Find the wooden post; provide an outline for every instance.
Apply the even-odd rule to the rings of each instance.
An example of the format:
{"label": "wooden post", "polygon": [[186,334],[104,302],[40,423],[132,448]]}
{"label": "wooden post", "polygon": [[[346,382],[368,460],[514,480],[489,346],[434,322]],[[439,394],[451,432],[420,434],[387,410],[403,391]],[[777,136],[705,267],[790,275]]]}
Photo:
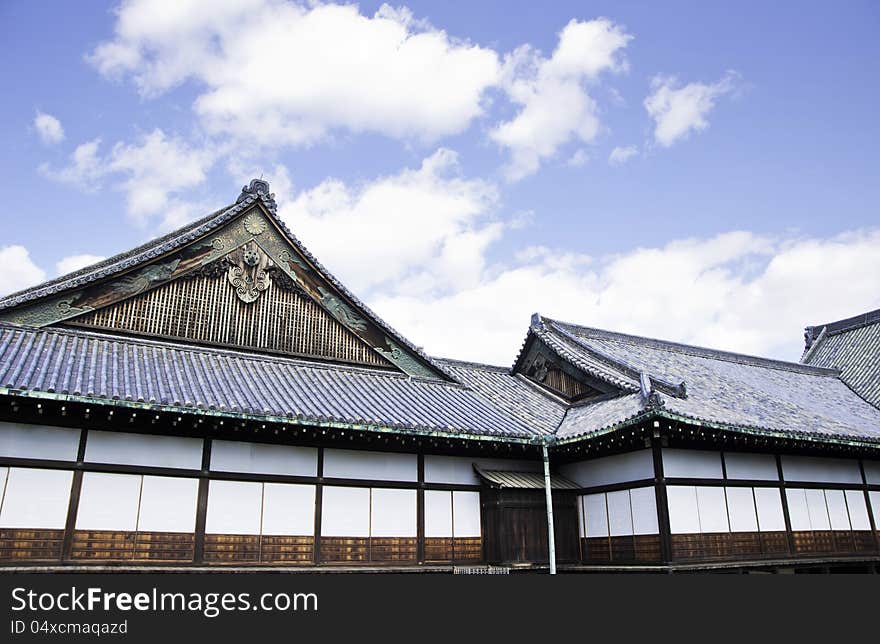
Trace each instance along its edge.
{"label": "wooden post", "polygon": [[671,534],[665,478],[662,456],[661,434],[659,425],[659,421],[654,421],[655,425],[652,433],[651,442],[654,470],[654,485],[660,537],[661,562],[668,565],[672,559]]}
{"label": "wooden post", "polygon": [[787,536],[791,556],[795,556],[796,552],[794,536],[792,530],[787,499],[786,487],[784,473],[782,465],[781,456],[776,454],[777,471],[780,484],[780,493]]}
{"label": "wooden post", "polygon": [[204,548],[207,510],[209,487],[209,476],[212,441],[210,438],[204,438],[201,468],[201,476],[199,481],[195,530],[194,555],[194,563],[202,563],[204,559]]}

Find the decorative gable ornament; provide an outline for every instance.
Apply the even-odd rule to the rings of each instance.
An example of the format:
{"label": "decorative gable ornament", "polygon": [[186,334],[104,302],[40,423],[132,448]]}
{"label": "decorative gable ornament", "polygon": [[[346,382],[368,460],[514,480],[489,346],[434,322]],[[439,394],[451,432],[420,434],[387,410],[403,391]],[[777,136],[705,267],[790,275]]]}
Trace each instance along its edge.
{"label": "decorative gable ornament", "polygon": [[[253,302],[270,287],[270,278],[269,271],[275,266],[271,259],[253,242],[248,242],[228,255],[227,260],[230,264],[227,274],[227,280],[234,289],[236,294],[241,301],[248,304]],[[247,227],[247,220],[244,227]]]}

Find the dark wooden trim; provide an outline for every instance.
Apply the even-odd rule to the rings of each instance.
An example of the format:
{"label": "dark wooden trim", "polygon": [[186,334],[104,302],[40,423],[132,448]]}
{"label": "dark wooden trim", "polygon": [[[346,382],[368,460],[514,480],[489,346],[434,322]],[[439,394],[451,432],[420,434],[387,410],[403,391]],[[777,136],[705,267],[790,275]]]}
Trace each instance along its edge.
{"label": "dark wooden trim", "polygon": [[788,543],[789,547],[789,551],[792,555],[796,555],[796,547],[794,535],[792,531],[788,504],[787,502],[786,485],[782,463],[781,455],[776,453],[775,457],[780,485],[780,494]]}
{"label": "dark wooden trim", "polygon": [[210,465],[212,442],[211,438],[205,438],[203,443],[202,464],[201,477],[199,481],[197,507],[195,530],[194,555],[193,559],[194,563],[200,563],[204,561],[205,543],[205,535],[209,488],[210,481],[207,477]]}
{"label": "dark wooden trim", "polygon": [[862,489],[868,515],[870,528],[874,537],[876,547],[880,551],[880,532],[878,532],[877,522],[877,518],[874,517],[872,504],[870,499],[869,488],[864,467],[863,460],[859,459],[858,461],[862,483]]}
{"label": "dark wooden trim", "polygon": [[[77,515],[81,492],[83,472],[77,469],[73,474],[64,534],[62,546],[61,559],[63,561],[69,560],[71,556],[73,545],[73,540]],[[84,450],[84,441],[81,440],[81,445]]]}
{"label": "dark wooden trim", "polygon": [[315,491],[315,503],[313,539],[313,560],[316,565],[321,562],[321,527],[322,521],[323,487],[324,455],[324,447],[318,447],[316,469],[317,479]]}
{"label": "dark wooden trim", "polygon": [[88,433],[87,429],[83,428],[81,430],[77,453],[76,462],[79,467],[85,462],[85,456],[87,444]]}
{"label": "dark wooden trim", "polygon": [[658,518],[658,526],[660,534],[660,554],[662,563],[670,563],[672,554],[671,537],[671,531],[669,519],[668,503],[662,456],[661,438],[659,428],[652,433],[651,441],[654,469],[654,487]]}
{"label": "dark wooden trim", "polygon": [[604,493],[643,487],[652,487],[655,483],[655,477],[650,478],[640,479],[630,481],[589,487],[579,488],[573,491],[581,495]]}
{"label": "dark wooden trim", "polygon": [[722,471],[722,479],[726,481],[728,479],[726,462],[725,457],[725,453],[722,448],[719,452],[721,461]]}
{"label": "dark wooden trim", "polygon": [[417,500],[417,540],[416,544],[417,548],[416,553],[417,562],[422,565],[425,561],[425,489],[424,485],[425,467],[425,463],[424,454],[420,452],[417,456],[417,477],[418,481]]}

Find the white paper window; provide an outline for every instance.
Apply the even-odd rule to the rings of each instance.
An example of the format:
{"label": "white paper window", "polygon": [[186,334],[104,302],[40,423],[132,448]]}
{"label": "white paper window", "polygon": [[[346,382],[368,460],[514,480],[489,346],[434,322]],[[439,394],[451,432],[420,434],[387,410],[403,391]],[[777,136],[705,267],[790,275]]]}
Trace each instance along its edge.
{"label": "white paper window", "polygon": [[326,486],[323,490],[322,524],[321,535],[335,537],[370,537],[370,488]]}
{"label": "white paper window", "polygon": [[659,532],[655,492],[653,487],[644,487],[630,490],[630,494],[633,523],[633,533],[637,535],[658,534]]}
{"label": "white paper window", "polygon": [[597,494],[585,495],[583,499],[585,515],[585,528],[587,537],[605,537],[609,536],[609,530],[606,497],[604,493]]}
{"label": "white paper window", "polygon": [[870,522],[864,495],[862,491],[856,490],[845,490],[845,496],[850,522],[853,530],[870,530]]}
{"label": "white paper window", "polygon": [[138,475],[115,474],[87,472],[83,474],[82,485],[76,521],[76,530],[107,530],[136,531],[142,477]]}
{"label": "white paper window", "polygon": [[495,470],[525,472],[541,472],[541,463],[534,460],[501,459],[432,455],[426,455],[424,459],[425,475],[425,482],[467,485],[471,484],[476,485],[481,482],[474,470],[474,464],[485,470]]}
{"label": "white paper window", "polygon": [[862,462],[865,475],[865,479],[868,484],[876,485],[880,485],[880,461],[863,460]]}
{"label": "white paper window", "polygon": [[828,514],[830,519],[830,525],[832,530],[838,530],[849,531],[851,528],[849,521],[849,517],[844,492],[841,490],[825,490],[825,496]]}
{"label": "white paper window", "polygon": [[324,453],[324,476],[331,478],[379,480],[386,481],[417,481],[418,468],[416,455],[386,452],[373,452],[354,450],[326,449]]}
{"label": "white paper window", "polygon": [[662,453],[663,457],[664,477],[669,478],[693,478],[722,479],[723,475],[720,452],[682,449],[664,449]]}
{"label": "white paper window", "polygon": [[754,492],[758,519],[759,530],[763,532],[782,531],[786,530],[784,514],[781,496],[779,489],[775,488],[754,488]]}
{"label": "white paper window", "polygon": [[725,452],[724,457],[727,478],[735,480],[778,480],[778,470],[774,455],[731,452]]}
{"label": "white paper window", "polygon": [[452,537],[452,493],[448,491],[426,490],[425,495],[425,536],[434,538],[447,537]]}
{"label": "white paper window", "polygon": [[481,537],[480,504],[480,493],[473,491],[453,491],[453,528],[454,536],[458,538],[471,537]]}
{"label": "white paper window", "polygon": [[63,529],[65,526],[73,474],[71,471],[23,468],[9,468],[2,509],[0,509],[0,528],[31,529]]}
{"label": "white paper window", "polygon": [[814,489],[805,490],[811,528],[813,530],[830,530],[831,528],[825,497],[823,490]]}
{"label": "white paper window", "polygon": [[730,531],[729,526],[724,487],[715,487],[701,486],[696,488],[699,512],[700,528],[702,533],[725,533]]}
{"label": "white paper window", "polygon": [[315,514],[315,486],[311,485],[264,483],[262,523],[262,534],[267,535],[312,536],[314,532]]}
{"label": "white paper window", "polygon": [[199,482],[198,479],[154,476],[143,476],[138,524],[138,531],[155,532],[177,532],[192,533],[195,529],[195,523]]}
{"label": "white paper window", "polygon": [[417,511],[417,494],[416,490],[373,488],[372,492],[371,509],[371,537],[416,537]]}
{"label": "white paper window", "polygon": [[648,479],[653,479],[654,475],[652,449],[644,449],[637,451],[562,465],[559,469],[561,474],[584,487],[588,487]]}
{"label": "white paper window", "polygon": [[245,482],[212,480],[209,485],[208,502],[206,522],[206,532],[212,534],[228,534],[259,535],[262,506],[262,484],[257,482]]}
{"label": "white paper window", "polygon": [[19,458],[76,461],[80,437],[80,430],[67,428],[60,428],[38,425],[11,423],[0,423],[0,456]]}
{"label": "white paper window", "polygon": [[858,461],[849,459],[840,459],[821,457],[795,456],[782,456],[783,471],[786,481],[842,483],[861,483],[861,474],[859,468]]}
{"label": "white paper window", "polygon": [[670,525],[671,532],[680,534],[695,533],[700,533],[700,525],[696,491],[694,486],[668,486],[667,491]]}
{"label": "white paper window", "polygon": [[875,527],[880,530],[880,491],[869,491],[869,499],[871,507],[871,513],[874,519]]}
{"label": "white paper window", "polygon": [[211,447],[211,470],[218,471],[298,476],[317,476],[317,449],[305,447],[244,442],[214,440]]}
{"label": "white paper window", "polygon": [[806,490],[802,489],[787,489],[786,493],[791,529],[794,531],[806,531],[812,529],[808,507],[806,494]]}
{"label": "white paper window", "polygon": [[632,516],[630,502],[629,490],[622,490],[613,492],[607,493],[607,498],[609,522],[610,536],[625,536],[633,534]]}
{"label": "white paper window", "polygon": [[730,528],[731,532],[758,532],[758,521],[752,487],[727,487],[726,491]]}
{"label": "white paper window", "polygon": [[178,437],[99,431],[89,431],[86,443],[86,462],[137,465],[152,467],[177,468],[195,470],[201,469],[203,440],[195,438]]}

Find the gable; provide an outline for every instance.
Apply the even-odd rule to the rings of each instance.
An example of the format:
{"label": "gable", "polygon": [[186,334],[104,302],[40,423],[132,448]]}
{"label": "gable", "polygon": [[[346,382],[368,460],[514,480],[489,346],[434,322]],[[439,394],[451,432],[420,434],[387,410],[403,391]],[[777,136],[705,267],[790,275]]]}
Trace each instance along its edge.
{"label": "gable", "polygon": [[616,391],[617,389],[604,382],[589,376],[561,358],[540,340],[533,340],[516,367],[516,371],[531,381],[572,402],[593,398]]}
{"label": "gable", "polygon": [[[71,325],[173,339],[180,339],[212,345],[251,349],[311,358],[319,358],[378,367],[395,368],[392,364],[332,316],[250,242],[221,258],[172,281],[116,303],[75,317],[66,322]],[[257,262],[249,267],[245,257]]]}
{"label": "gable", "polygon": [[66,324],[229,346],[317,357],[375,366],[396,368],[411,376],[447,380],[449,376],[363,305],[315,260],[274,216],[267,183],[256,180],[244,189],[236,205],[183,229],[177,237],[172,234],[99,265],[21,293],[0,302],[0,322],[37,327]]}

